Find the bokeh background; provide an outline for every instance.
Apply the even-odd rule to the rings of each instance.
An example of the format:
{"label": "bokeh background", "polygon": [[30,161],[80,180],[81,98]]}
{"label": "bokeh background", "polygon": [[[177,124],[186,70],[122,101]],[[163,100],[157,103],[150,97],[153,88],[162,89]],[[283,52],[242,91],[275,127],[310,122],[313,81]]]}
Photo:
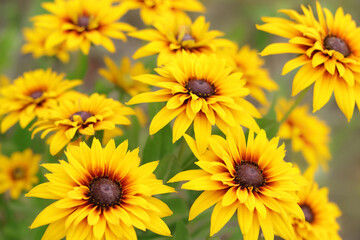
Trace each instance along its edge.
{"label": "bokeh background", "polygon": [[[330,163],[330,168],[328,172],[318,172],[315,177],[320,186],[328,186],[330,193],[330,200],[338,204],[343,213],[339,221],[341,226],[340,235],[347,240],[360,240],[360,205],[360,122],[359,111],[355,110],[354,116],[349,123],[336,105],[333,97],[328,104],[314,115],[326,121],[332,130],[331,137],[331,150],[333,157]],[[261,16],[282,16],[277,9],[288,8],[300,10],[300,4],[316,6],[314,1],[275,0],[202,0],[207,9],[206,18],[211,24],[210,28],[226,32],[225,36],[241,45],[246,44],[261,51],[268,43],[286,41],[255,29],[255,25],[261,23]],[[72,54],[70,63],[65,65],[55,59],[43,58],[35,60],[29,55],[22,55],[20,51],[23,41],[22,28],[31,26],[30,17],[46,12],[40,7],[42,0],[0,0],[0,73],[14,79],[24,72],[38,68],[52,67],[55,71],[68,73],[73,71],[77,64],[77,53]],[[25,239],[40,239],[44,228],[29,231],[28,227],[41,208],[36,208],[48,203],[44,200],[32,200],[21,198],[4,207],[4,201],[0,203],[3,207],[0,207],[0,239],[10,240]],[[295,71],[285,76],[281,75],[282,66],[291,56],[285,54],[265,57],[266,67],[270,72],[271,76],[280,86],[280,95],[290,98],[292,79]],[[82,87],[84,92],[92,92],[96,87],[95,82],[102,78],[97,74],[97,68],[104,66],[102,56],[109,54],[103,49],[99,47],[90,49],[90,64]],[[346,13],[350,13],[355,21],[360,25],[360,13],[358,9],[358,0],[324,0],[319,2],[333,12],[341,5]],[[131,56],[142,43],[140,40],[129,38],[127,43],[116,42],[118,52],[109,55],[114,59],[119,60],[125,56]],[[16,150],[22,150],[31,143],[25,143],[22,137],[17,138],[16,144],[5,143],[2,136],[3,153],[8,154]],[[140,28],[144,28],[137,11],[130,11],[122,20]],[[154,59],[150,57],[142,60],[150,67],[154,67]],[[303,102],[311,103],[312,96],[310,91]],[[300,155],[292,154],[292,157],[302,160]],[[194,18],[199,14],[191,14]]]}

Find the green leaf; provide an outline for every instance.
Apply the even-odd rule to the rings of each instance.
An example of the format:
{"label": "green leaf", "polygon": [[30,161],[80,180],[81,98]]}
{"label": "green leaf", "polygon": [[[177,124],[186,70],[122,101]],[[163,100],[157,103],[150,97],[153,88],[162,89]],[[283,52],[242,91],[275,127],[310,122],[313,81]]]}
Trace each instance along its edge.
{"label": "green leaf", "polygon": [[174,240],[189,240],[190,238],[189,232],[184,222],[182,221],[178,221],[176,224],[176,226],[174,236]]}

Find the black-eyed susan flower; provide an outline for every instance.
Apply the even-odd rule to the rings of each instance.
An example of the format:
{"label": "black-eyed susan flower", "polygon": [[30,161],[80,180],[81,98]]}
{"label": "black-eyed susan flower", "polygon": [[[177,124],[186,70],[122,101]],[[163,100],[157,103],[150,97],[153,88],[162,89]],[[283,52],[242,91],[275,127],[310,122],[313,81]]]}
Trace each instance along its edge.
{"label": "black-eyed susan flower", "polygon": [[305,215],[305,221],[297,218],[293,218],[292,222],[295,232],[297,240],[305,240],[309,239],[314,240],[321,240],[325,239],[334,240],[340,240],[341,238],[338,234],[339,226],[336,220],[342,213],[336,204],[329,201],[328,194],[329,191],[327,187],[319,188],[317,183],[313,179],[311,172],[313,170],[309,169],[305,174],[305,176],[309,182],[309,184],[305,186],[297,193],[300,199],[299,204]]}
{"label": "black-eyed susan flower", "polygon": [[38,179],[36,175],[38,171],[39,162],[42,156],[33,153],[31,149],[27,149],[22,152],[16,152],[12,154],[10,158],[0,155],[0,194],[9,191],[11,198],[15,199],[19,198],[20,195],[23,190],[29,191],[32,188],[33,184],[37,183]]}
{"label": "black-eyed susan flower", "polygon": [[[293,152],[301,152],[307,162],[312,166],[316,168],[320,164],[324,169],[328,169],[328,165],[327,163],[331,158],[331,154],[329,149],[330,133],[330,129],[326,123],[315,116],[314,116],[309,113],[309,109],[307,105],[299,106],[294,109],[289,116],[281,125],[277,134],[280,138],[291,140],[292,148]],[[288,101],[284,99],[280,99],[276,105],[275,109],[277,116],[277,120],[280,121],[293,104],[292,100]]]}
{"label": "black-eyed susan flower", "polygon": [[80,96],[76,98],[69,99],[65,99],[55,106],[48,110],[48,117],[39,120],[32,125],[33,132],[33,136],[38,132],[43,131],[40,138],[44,138],[48,133],[55,132],[49,137],[50,147],[50,153],[54,155],[70,142],[75,140],[80,136],[94,136],[96,131],[108,130],[115,129],[116,125],[128,125],[132,122],[126,116],[135,114],[133,110],[117,101],[95,93],[89,97],[85,96]]}
{"label": "black-eyed susan flower", "polygon": [[81,84],[80,80],[68,81],[70,80],[64,80],[64,74],[58,74],[50,69],[45,70],[39,69],[38,70],[30,71],[25,73],[8,86],[1,89],[0,92],[0,115],[5,115],[1,122],[1,132],[5,132],[17,122],[19,121],[21,127],[24,128],[36,117],[43,117],[47,109],[61,99],[64,99],[76,95],[75,91],[68,91],[72,88]]}
{"label": "black-eyed susan flower", "polygon": [[169,182],[191,180],[181,186],[184,189],[204,191],[195,201],[190,209],[189,220],[193,219],[201,213],[215,204],[211,217],[210,236],[216,234],[229,220],[237,211],[238,222],[245,240],[257,240],[260,228],[266,240],[274,239],[274,234],[286,239],[294,239],[295,235],[289,214],[294,214],[300,219],[304,219],[304,215],[299,206],[296,194],[304,180],[297,169],[290,163],[284,161],[285,152],[284,145],[278,147],[279,137],[267,140],[265,131],[261,130],[254,139],[254,132],[250,130],[247,142],[241,127],[234,127],[228,130],[225,140],[219,136],[210,136],[209,141],[209,148],[203,155],[198,150],[196,142],[190,136],[184,135],[187,143],[198,160],[196,164],[202,169],[181,172],[172,178]]}
{"label": "black-eyed susan flower", "polygon": [[186,11],[193,12],[204,12],[205,8],[201,2],[197,0],[113,0],[113,2],[121,2],[128,10],[135,9],[140,9],[140,15],[143,22],[148,25],[152,24],[160,17],[167,15],[172,15],[177,18],[186,16]]}
{"label": "black-eyed susan flower", "polygon": [[234,72],[243,72],[243,78],[246,82],[245,87],[249,89],[250,93],[249,95],[260,103],[264,105],[269,105],[264,90],[269,91],[273,91],[278,89],[278,85],[271,79],[267,70],[263,68],[264,60],[259,57],[257,50],[253,49],[246,45],[239,49],[232,49],[230,48],[224,51],[219,51],[218,55],[227,59],[229,64],[234,67]]}
{"label": "black-eyed susan flower", "polygon": [[256,27],[259,29],[285,38],[291,39],[286,43],[275,43],[268,46],[262,51],[262,55],[289,53],[294,53],[299,55],[297,57],[287,62],[283,69],[283,75],[301,66],[293,81],[292,95],[295,95],[314,83],[313,106],[314,112],[323,107],[329,100],[334,91],[336,103],[349,121],[352,117],[356,99],[359,107],[360,101],[360,87],[354,87],[359,85],[360,79],[360,46],[357,41],[360,37],[360,31],[350,15],[344,13],[342,7],[338,8],[334,16],[328,9],[324,8],[317,2],[317,9],[318,21],[314,16],[312,9],[302,6],[303,15],[293,10],[279,10],[291,18],[291,20],[275,17],[263,17],[264,24]]}
{"label": "black-eyed susan flower", "polygon": [[154,134],[175,118],[173,129],[173,141],[178,140],[194,122],[194,131],[200,151],[204,151],[207,145],[207,139],[211,136],[212,125],[216,125],[224,131],[230,126],[234,126],[239,124],[258,132],[259,128],[252,116],[260,117],[260,115],[254,106],[248,102],[243,98],[250,93],[248,89],[244,88],[245,81],[241,79],[241,73],[231,73],[232,68],[227,65],[225,61],[217,58],[216,55],[197,55],[183,52],[176,55],[173,61],[161,68],[154,69],[160,75],[147,74],[136,77],[134,79],[160,88],[160,90],[139,94],[131,99],[127,104],[134,104],[148,102],[167,102],[165,106],[154,116],[150,125],[150,135]]}
{"label": "black-eyed susan flower", "polygon": [[139,150],[128,151],[128,144],[126,140],[117,147],[112,139],[103,149],[98,139],[94,139],[90,149],[83,141],[79,146],[69,146],[65,152],[68,162],[62,160],[55,164],[42,164],[50,173],[45,175],[49,181],[34,187],[26,196],[57,200],[44,209],[35,219],[30,228],[34,228],[49,224],[42,238],[44,240],[59,240],[64,238],[77,240],[90,239],[109,240],[122,239],[137,240],[135,227],[144,231],[148,229],[160,235],[171,236],[170,230],[161,218],[171,215],[173,213],[166,204],[152,195],[174,192],[174,189],[163,184],[153,173],[159,162],[151,162],[140,166]]}
{"label": "black-eyed susan flower", "polygon": [[26,43],[22,46],[21,51],[24,55],[25,54],[31,53],[34,58],[39,58],[43,56],[47,56],[50,57],[55,56],[59,59],[64,63],[68,62],[70,57],[65,43],[59,44],[55,46],[46,48],[45,46],[45,42],[52,30],[44,28],[37,28],[32,28],[34,29],[26,28],[23,30]]}
{"label": "black-eyed susan flower", "polygon": [[200,54],[203,53],[214,53],[218,48],[223,47],[233,48],[236,46],[230,41],[219,37],[225,35],[221,32],[216,30],[209,30],[209,23],[206,22],[204,16],[199,16],[193,23],[188,16],[176,18],[172,16],[167,16],[160,19],[154,23],[154,29],[145,29],[129,33],[130,36],[150,42],[139,49],[134,53],[133,58],[136,59],[147,56],[158,54],[157,63],[159,66],[165,64],[171,60],[177,53],[185,50],[190,53]]}
{"label": "black-eyed susan flower", "polygon": [[137,62],[133,65],[128,57],[124,57],[121,61],[119,68],[110,57],[106,56],[104,59],[107,69],[102,68],[98,71],[100,75],[120,88],[125,92],[133,96],[143,92],[149,91],[148,85],[134,80],[130,77],[135,76],[142,74],[145,74],[151,72],[145,68],[142,62]]}
{"label": "black-eyed susan flower", "polygon": [[126,23],[117,21],[125,14],[127,10],[120,6],[113,6],[111,0],[55,0],[55,2],[47,2],[42,4],[42,7],[50,12],[50,14],[45,14],[33,17],[35,27],[39,27],[47,29],[52,32],[48,34],[45,43],[45,48],[53,48],[58,45],[65,43],[68,50],[76,50],[81,49],[82,52],[87,55],[92,44],[97,45],[101,45],[111,52],[115,52],[115,47],[111,38],[121,39],[125,42],[126,38],[124,31],[133,31],[135,28]]}
{"label": "black-eyed susan flower", "polygon": [[3,75],[0,75],[0,89],[4,87],[9,85],[10,84],[10,80],[7,76]]}

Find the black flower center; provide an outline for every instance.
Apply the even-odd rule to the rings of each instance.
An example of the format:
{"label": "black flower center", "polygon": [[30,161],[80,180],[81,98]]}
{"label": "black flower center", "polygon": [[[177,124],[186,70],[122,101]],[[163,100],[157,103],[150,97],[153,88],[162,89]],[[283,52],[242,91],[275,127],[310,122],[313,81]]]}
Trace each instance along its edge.
{"label": "black flower center", "polygon": [[42,90],[39,90],[35,91],[30,94],[30,98],[31,97],[34,99],[40,98],[43,94],[43,91]]}
{"label": "black flower center", "polygon": [[265,184],[265,180],[261,170],[260,170],[258,166],[252,163],[249,163],[245,162],[238,165],[235,167],[236,173],[235,181],[243,187],[252,187],[257,188],[264,185]]}
{"label": "black flower center", "polygon": [[351,53],[349,48],[347,44],[341,39],[337,37],[333,36],[327,36],[324,40],[324,47],[329,50],[334,50],[340,53],[345,57],[349,56]]}
{"label": "black flower center", "polygon": [[304,214],[305,218],[306,221],[310,223],[312,223],[314,220],[314,215],[311,209],[307,204],[302,204],[304,205],[300,205],[301,208]]}
{"label": "black flower center", "polygon": [[23,179],[25,177],[25,173],[24,169],[20,167],[17,167],[13,169],[12,174],[13,179],[16,180]]}
{"label": "black flower center", "polygon": [[122,188],[119,182],[116,182],[105,177],[100,177],[102,178],[97,178],[93,179],[89,186],[90,191],[89,196],[89,200],[91,203],[96,205],[102,208],[105,208],[113,206],[120,203],[121,198],[122,194]]}
{"label": "black flower center", "polygon": [[185,87],[188,91],[198,96],[199,97],[206,98],[215,94],[215,88],[211,84],[204,80],[193,79],[188,82]]}
{"label": "black flower center", "polygon": [[81,111],[77,112],[71,115],[69,119],[72,121],[74,121],[73,116],[76,115],[80,116],[83,122],[85,122],[88,118],[92,116],[92,114],[88,112],[84,111]]}
{"label": "black flower center", "polygon": [[90,18],[87,16],[82,16],[78,18],[78,23],[76,24],[80,27],[84,27],[86,29],[88,26],[90,22]]}

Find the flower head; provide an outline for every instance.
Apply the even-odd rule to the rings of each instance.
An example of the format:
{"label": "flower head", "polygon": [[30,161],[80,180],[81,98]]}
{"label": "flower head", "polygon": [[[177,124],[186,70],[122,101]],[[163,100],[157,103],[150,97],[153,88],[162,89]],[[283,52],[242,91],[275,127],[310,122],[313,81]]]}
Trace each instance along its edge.
{"label": "flower head", "polygon": [[0,89],[0,115],[7,115],[2,119],[1,126],[1,131],[5,132],[18,121],[23,129],[36,117],[43,117],[49,107],[57,103],[60,99],[64,99],[76,95],[75,91],[69,91],[69,89],[81,84],[80,80],[68,81],[70,80],[64,80],[64,74],[58,74],[50,69],[44,70],[40,69],[28,72],[27,72],[22,76],[18,78],[11,84],[5,87]]}
{"label": "flower head", "polygon": [[43,239],[59,240],[65,237],[69,239],[109,239],[137,239],[134,227],[144,230],[148,229],[158,234],[172,236],[169,229],[161,218],[173,214],[165,203],[153,197],[153,195],[174,192],[173,188],[163,185],[162,180],[157,180],[153,173],[159,162],[151,162],[140,166],[139,150],[127,151],[128,145],[127,140],[116,147],[113,139],[103,149],[98,139],[94,139],[90,149],[83,141],[79,146],[68,146],[66,153],[68,162],[60,160],[60,163],[42,165],[51,172],[45,175],[49,181],[33,188],[26,196],[57,200],[39,214],[29,228],[34,228],[49,224],[42,238]]}
{"label": "flower head", "polygon": [[[293,110],[285,122],[281,125],[277,134],[281,139],[290,139],[292,144],[292,150],[295,152],[301,152],[306,160],[311,166],[316,168],[320,164],[324,169],[328,168],[327,162],[331,159],[331,154],[329,149],[330,133],[330,129],[325,122],[312,115],[308,111],[308,105],[304,105],[298,107]],[[278,121],[283,117],[286,112],[290,109],[293,104],[293,101],[287,101],[281,98],[275,108]]]}
{"label": "flower head", "polygon": [[125,23],[117,21],[125,14],[127,10],[120,6],[113,6],[111,0],[56,0],[52,2],[43,3],[42,6],[51,13],[32,17],[35,27],[39,27],[48,29],[49,33],[45,41],[45,48],[50,49],[65,43],[68,50],[76,50],[81,49],[84,54],[88,54],[90,49],[91,44],[97,45],[101,45],[111,52],[115,52],[115,46],[110,38],[120,39],[125,41],[126,37],[123,31],[133,31],[135,28]]}
{"label": "flower head", "polygon": [[137,50],[133,56],[135,59],[156,54],[158,54],[157,64],[160,66],[169,62],[179,52],[184,51],[197,54],[206,53],[213,53],[220,47],[234,48],[235,44],[228,40],[219,38],[217,38],[224,35],[222,32],[214,30],[209,31],[209,23],[205,22],[205,17],[203,16],[198,17],[193,23],[188,16],[177,18],[171,16],[167,16],[160,19],[154,23],[155,29],[145,29],[129,33],[130,36],[151,42]]}
{"label": "flower head", "polygon": [[137,81],[132,80],[131,76],[137,76],[137,75],[149,73],[149,72],[140,61],[131,66],[131,62],[128,57],[124,57],[121,62],[119,67],[108,57],[103,58],[108,69],[99,69],[99,74],[114,84],[119,87],[125,92],[133,96],[143,92],[149,91],[148,85],[142,83]]}
{"label": "flower head", "polygon": [[340,240],[341,238],[338,234],[339,226],[336,220],[341,214],[341,212],[335,203],[329,202],[328,195],[328,189],[325,187],[320,189],[317,184],[313,179],[312,173],[313,169],[310,169],[305,173],[305,177],[309,180],[309,184],[303,187],[297,194],[300,199],[299,204],[305,215],[305,221],[299,219],[295,217],[291,220],[296,234],[296,239],[301,240],[305,239],[320,240],[324,239],[335,240]]}
{"label": "flower head", "polygon": [[294,168],[291,163],[284,161],[285,152],[284,145],[278,147],[279,138],[273,138],[269,142],[263,129],[254,139],[254,132],[250,130],[247,143],[241,127],[234,127],[228,130],[225,140],[219,136],[212,136],[209,140],[209,148],[203,155],[199,152],[195,142],[191,137],[185,134],[185,139],[198,160],[197,165],[202,169],[184,171],[173,177],[169,182],[191,180],[181,186],[182,188],[191,190],[204,191],[195,201],[190,210],[189,220],[193,219],[201,213],[215,204],[211,217],[210,236],[215,234],[229,221],[236,211],[239,225],[245,240],[258,240],[260,226],[266,240],[274,238],[274,234],[278,235],[285,239],[294,239],[294,233],[289,214],[294,214],[300,219],[305,218],[297,202],[298,198],[296,194],[304,180],[299,173],[298,169]]}
{"label": "flower head", "polygon": [[150,134],[154,134],[176,117],[173,128],[173,141],[178,140],[194,122],[194,132],[201,151],[204,151],[207,145],[207,140],[211,134],[212,125],[216,125],[221,129],[225,131],[230,126],[241,125],[258,131],[260,129],[252,116],[260,117],[260,115],[253,105],[243,99],[249,93],[248,89],[244,88],[245,81],[241,79],[241,73],[231,73],[232,68],[227,66],[224,60],[220,60],[214,55],[210,55],[203,54],[199,56],[182,52],[173,61],[161,68],[154,69],[159,75],[146,74],[133,78],[136,80],[161,88],[157,91],[139,94],[131,99],[128,104],[134,104],[146,102],[160,102],[167,101],[166,106],[161,109],[155,116],[150,125]]}
{"label": "flower head", "polygon": [[23,30],[26,42],[23,46],[21,50],[23,54],[32,53],[33,58],[39,58],[43,56],[49,56],[47,57],[55,56],[60,59],[63,63],[67,63],[69,60],[69,54],[65,43],[59,44],[55,46],[47,48],[45,46],[46,40],[51,32],[52,30],[45,28],[38,27],[33,29],[27,28]]}
{"label": "flower head", "polygon": [[50,153],[54,155],[59,152],[62,148],[70,142],[75,140],[80,136],[94,136],[96,131],[108,130],[115,129],[116,125],[128,125],[132,122],[126,117],[129,115],[134,115],[134,111],[130,108],[113,99],[105,98],[105,96],[94,93],[90,97],[84,96],[79,96],[78,98],[66,99],[60,102],[58,106],[55,106],[48,110],[48,118],[39,119],[32,127],[33,131],[33,136],[40,131],[44,131],[41,136],[43,139],[49,132],[56,132],[49,138],[50,146]]}
{"label": "flower head", "polygon": [[337,9],[335,16],[326,8],[322,8],[319,2],[316,2],[317,8],[318,21],[314,16],[312,9],[302,6],[303,14],[300,14],[293,10],[280,10],[284,13],[289,16],[291,20],[275,17],[268,17],[262,19],[266,23],[258,27],[258,29],[290,39],[288,43],[275,43],[270,45],[263,50],[261,54],[264,55],[286,53],[295,53],[300,55],[286,63],[283,69],[283,75],[301,66],[293,81],[292,95],[295,95],[314,83],[313,110],[316,111],[322,108],[329,100],[334,91],[336,103],[349,121],[352,118],[355,102],[360,106],[360,69],[359,65],[360,61],[360,45],[357,43],[360,36],[360,30],[356,25],[349,14],[344,14],[342,7]]}
{"label": "flower head", "polygon": [[23,152],[16,152],[12,154],[10,158],[0,155],[0,194],[10,190],[10,195],[12,199],[17,199],[23,190],[29,191],[33,185],[39,181],[36,175],[38,171],[39,162],[42,156],[33,153],[31,149],[27,149]]}

